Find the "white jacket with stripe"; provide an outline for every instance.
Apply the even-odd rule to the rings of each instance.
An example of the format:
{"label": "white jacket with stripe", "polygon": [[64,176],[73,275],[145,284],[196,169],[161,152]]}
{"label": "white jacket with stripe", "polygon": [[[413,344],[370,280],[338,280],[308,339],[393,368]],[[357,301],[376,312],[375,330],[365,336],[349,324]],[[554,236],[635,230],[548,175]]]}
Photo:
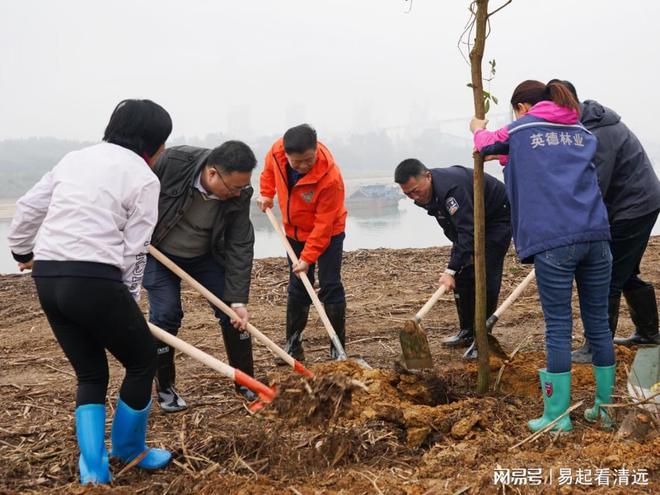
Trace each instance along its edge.
{"label": "white jacket with stripe", "polygon": [[15,258],[20,261],[34,260],[65,261],[84,261],[108,264],[121,269],[123,282],[138,301],[150,238],[158,218],[159,180],[142,158],[132,151],[117,145],[103,142],[68,154],[17,202],[16,210],[8,235],[9,246]]}

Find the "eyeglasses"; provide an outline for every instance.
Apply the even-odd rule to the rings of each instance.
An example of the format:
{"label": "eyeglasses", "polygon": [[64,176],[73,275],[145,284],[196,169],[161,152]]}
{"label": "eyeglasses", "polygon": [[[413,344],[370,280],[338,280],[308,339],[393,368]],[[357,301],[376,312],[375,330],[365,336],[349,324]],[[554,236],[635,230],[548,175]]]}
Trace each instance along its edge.
{"label": "eyeglasses", "polygon": [[216,170],[220,179],[225,187],[231,194],[235,194],[241,192],[250,188],[251,184],[249,183],[243,186],[231,186],[226,183],[223,178],[223,175],[220,170],[219,171],[216,167],[212,167]]}

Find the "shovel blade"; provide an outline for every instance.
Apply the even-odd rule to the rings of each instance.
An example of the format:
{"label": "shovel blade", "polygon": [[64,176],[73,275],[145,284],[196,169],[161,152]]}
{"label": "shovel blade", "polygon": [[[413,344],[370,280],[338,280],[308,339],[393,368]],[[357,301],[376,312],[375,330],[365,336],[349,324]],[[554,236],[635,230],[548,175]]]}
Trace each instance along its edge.
{"label": "shovel blade", "polygon": [[355,357],[353,358],[349,358],[352,359],[360,366],[365,369],[373,369],[363,358],[359,357]]}
{"label": "shovel blade", "polygon": [[426,334],[418,322],[409,319],[405,324],[403,329],[399,332],[399,336],[402,353],[405,364],[408,369],[424,369],[433,367],[433,362]]}
{"label": "shovel blade", "polygon": [[509,360],[510,356],[505,352],[497,338],[493,334],[488,333],[487,335],[489,347],[490,352],[501,359],[505,360]]}

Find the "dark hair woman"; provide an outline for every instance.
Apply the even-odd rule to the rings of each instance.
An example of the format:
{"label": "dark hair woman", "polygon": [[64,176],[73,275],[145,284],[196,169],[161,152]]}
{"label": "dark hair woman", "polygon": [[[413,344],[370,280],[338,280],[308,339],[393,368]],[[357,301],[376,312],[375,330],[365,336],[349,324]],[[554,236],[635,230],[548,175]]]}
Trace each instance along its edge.
{"label": "dark hair woman", "polygon": [[[577,283],[582,322],[592,351],[596,386],[595,406],[584,413],[587,420],[594,421],[600,417],[606,427],[612,426],[612,420],[599,405],[610,402],[615,375],[615,362],[612,337],[608,326],[608,299],[612,257],[608,242],[610,238],[608,219],[592,161],[596,148],[596,138],[579,123],[579,104],[565,85],[555,82],[524,81],[515,90],[510,102],[518,120],[494,132],[485,129],[486,121],[473,119],[470,125],[477,150],[486,156],[503,155],[500,161],[505,165],[504,177],[511,208],[513,237],[519,257],[524,261],[533,261],[546,325],[546,348],[547,368],[539,370],[544,400],[544,416],[527,423],[532,431],[540,430],[567,410],[570,403],[572,315],[571,301],[573,281]],[[567,414],[552,429],[568,431],[573,428]]]}
{"label": "dark hair woman", "polygon": [[8,238],[10,248],[21,269],[32,269],[40,302],[55,336],[75,371],[78,382],[75,413],[76,431],[80,453],[79,464],[81,483],[108,483],[111,479],[105,441],[105,402],[109,376],[106,349],[119,360],[127,371],[120,389],[111,432],[112,454],[127,462],[146,452],[137,466],[147,469],[160,468],[169,462],[171,455],[166,450],[147,448],[145,444],[151,385],[156,366],[156,345],[137,303],[148,244],[157,219],[160,185],[151,168],[173,128],[170,116],[162,107],[149,100],[123,100],[114,110],[105,132],[104,142],[68,154],[18,201]]}

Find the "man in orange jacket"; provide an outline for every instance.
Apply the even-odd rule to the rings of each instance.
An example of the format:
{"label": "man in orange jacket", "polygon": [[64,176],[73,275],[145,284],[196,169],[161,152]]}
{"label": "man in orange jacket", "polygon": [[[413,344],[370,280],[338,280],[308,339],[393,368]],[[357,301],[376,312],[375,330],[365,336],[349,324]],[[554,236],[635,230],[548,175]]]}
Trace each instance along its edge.
{"label": "man in orange jacket", "polygon": [[[277,195],[286,235],[300,261],[294,266],[289,258],[290,274],[288,289],[286,320],[286,352],[298,360],[303,361],[302,333],[307,323],[311,300],[298,275],[305,271],[313,284],[315,267],[317,263],[320,288],[319,295],[329,319],[341,342],[345,345],[345,294],[341,279],[341,266],[345,224],[347,213],[344,203],[345,193],[343,179],[331,153],[323,144],[318,142],[316,132],[311,126],[304,124],[289,129],[270,149],[265,158],[265,166],[260,178],[260,197],[257,202],[262,211],[273,207],[273,197]],[[331,345],[330,354],[333,359],[337,358],[336,349]]]}

